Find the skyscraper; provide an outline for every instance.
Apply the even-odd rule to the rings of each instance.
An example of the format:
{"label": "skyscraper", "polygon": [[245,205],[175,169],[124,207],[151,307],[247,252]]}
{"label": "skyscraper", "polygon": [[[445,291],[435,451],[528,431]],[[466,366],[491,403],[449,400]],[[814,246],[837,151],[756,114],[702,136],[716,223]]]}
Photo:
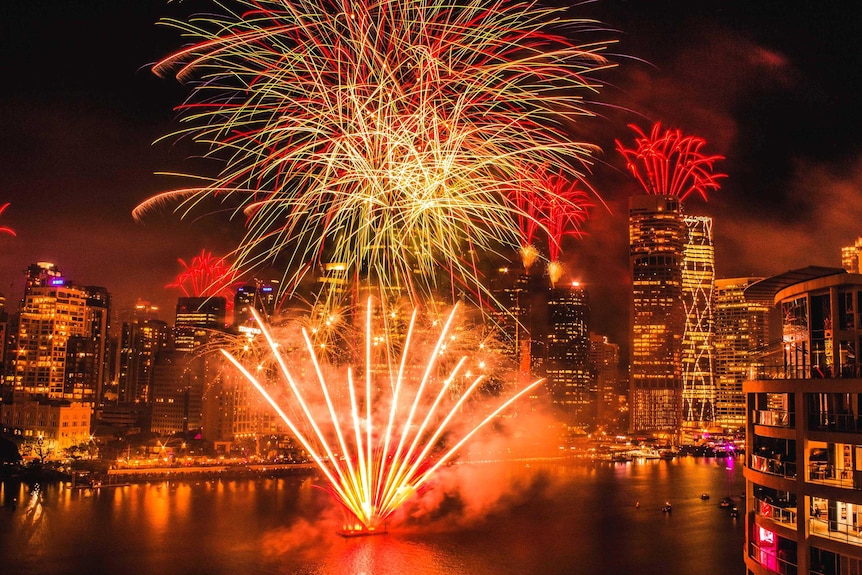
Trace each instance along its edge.
{"label": "skyscraper", "polygon": [[595,381],[594,385],[597,390],[597,424],[616,430],[619,416],[619,345],[609,342],[607,336],[596,334],[590,334],[590,363]]}
{"label": "skyscraper", "polygon": [[216,361],[207,353],[202,353],[215,332],[225,332],[226,301],[224,297],[183,297],[178,300],[175,323],[174,350],[158,353],[153,369],[151,398],[152,406],[152,431],[163,434],[196,432],[201,429],[203,420],[203,397],[208,386],[216,377]]}
{"label": "skyscraper", "polygon": [[123,324],[120,340],[117,399],[121,403],[149,404],[152,390],[153,372],[157,354],[168,349],[171,344],[170,327],[166,322],[154,319],[129,321]]}
{"label": "skyscraper", "polygon": [[265,318],[270,318],[275,312],[278,291],[277,282],[258,282],[247,284],[238,288],[235,295],[233,311],[234,317],[234,327],[235,331],[241,326],[253,323],[253,316],[251,310],[255,310]]}
{"label": "skyscraper", "polygon": [[13,387],[16,392],[46,396],[50,399],[61,399],[91,402],[98,402],[104,380],[109,311],[109,297],[105,288],[76,286],[62,276],[56,266],[45,261],[29,266],[27,271],[24,298],[20,316],[14,362]]}
{"label": "skyscraper", "polygon": [[183,297],[178,299],[175,322],[175,346],[176,350],[185,352],[192,351],[208,342],[212,330],[222,331],[225,329],[226,307],[226,301],[224,297],[217,297]]}
{"label": "skyscraper", "polygon": [[768,344],[769,307],[765,302],[748,300],[743,293],[746,287],[763,278],[744,277],[715,280],[714,337],[715,409],[715,423],[729,433],[745,426],[746,408],[745,397],[743,393],[743,382],[763,365],[761,356]]}
{"label": "skyscraper", "polygon": [[568,426],[581,428],[589,427],[595,423],[597,393],[594,380],[590,373],[589,357],[590,353],[589,332],[589,305],[587,291],[575,281],[569,285],[558,286],[549,290],[547,303],[548,315],[548,329],[546,337],[546,353],[545,372],[552,402]]}
{"label": "skyscraper", "polygon": [[630,266],[632,277],[631,322],[630,431],[678,433],[682,420],[682,340],[685,324],[685,315],[682,302],[684,246],[688,236],[686,226],[680,211],[679,198],[672,196],[643,195],[630,197],[629,207]]}
{"label": "skyscraper", "polygon": [[682,276],[682,300],[685,316],[682,346],[683,425],[688,428],[699,429],[710,427],[714,421],[714,411],[715,391],[713,371],[713,290],[715,278],[714,267],[714,250],[712,240],[712,218],[703,216],[684,216],[687,238],[684,248]]}

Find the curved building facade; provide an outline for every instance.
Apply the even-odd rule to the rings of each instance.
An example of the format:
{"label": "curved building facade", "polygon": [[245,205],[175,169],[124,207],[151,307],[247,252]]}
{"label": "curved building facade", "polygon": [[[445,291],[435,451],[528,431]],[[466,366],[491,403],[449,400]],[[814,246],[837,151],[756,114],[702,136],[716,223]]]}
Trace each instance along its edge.
{"label": "curved building facade", "polygon": [[746,546],[744,554],[747,573],[755,575],[771,574],[842,575],[862,573],[862,375],[857,354],[862,336],[862,276],[831,268],[804,268],[754,283],[745,290],[748,298],[769,298],[780,310],[782,318],[782,343],[774,365],[762,367],[756,378],[743,384],[747,404],[746,443]]}

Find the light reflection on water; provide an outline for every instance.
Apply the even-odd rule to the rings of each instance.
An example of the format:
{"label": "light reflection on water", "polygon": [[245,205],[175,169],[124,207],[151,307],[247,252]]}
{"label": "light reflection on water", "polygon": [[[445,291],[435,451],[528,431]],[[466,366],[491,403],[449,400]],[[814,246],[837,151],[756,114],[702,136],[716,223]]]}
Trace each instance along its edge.
{"label": "light reflection on water", "polygon": [[[414,517],[391,526],[388,535],[346,539],[334,534],[341,520],[328,495],[309,477],[262,478],[258,480],[162,482],[91,491],[51,485],[32,488],[8,482],[0,488],[0,552],[4,573],[53,574],[225,574],[246,573],[316,575],[569,574],[609,574],[742,573],[743,524],[718,507],[718,499],[729,494],[739,500],[743,487],[741,465],[727,466],[725,460],[686,458],[680,460],[622,464],[510,464],[504,468],[492,466],[460,466],[456,480],[443,478],[437,488],[424,496],[424,504],[407,509]],[[467,485],[474,496],[452,496],[457,486]],[[666,500],[673,503],[672,515],[659,511]],[[702,492],[711,493],[711,501],[701,501]],[[13,510],[11,500],[17,497],[19,506]],[[440,497],[449,488],[450,497]]]}

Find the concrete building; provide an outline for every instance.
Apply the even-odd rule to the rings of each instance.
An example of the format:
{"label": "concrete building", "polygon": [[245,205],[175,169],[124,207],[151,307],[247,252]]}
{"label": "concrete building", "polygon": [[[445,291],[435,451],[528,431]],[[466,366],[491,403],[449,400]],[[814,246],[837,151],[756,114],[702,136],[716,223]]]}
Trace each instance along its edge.
{"label": "concrete building", "polygon": [[28,267],[25,290],[19,321],[17,339],[13,362],[12,386],[15,392],[44,396],[50,399],[63,399],[93,403],[99,402],[107,371],[107,347],[110,298],[104,288],[77,286],[62,276],[56,266],[45,261]]}
{"label": "concrete building", "polygon": [[595,424],[597,405],[596,381],[590,373],[589,304],[587,291],[575,281],[568,285],[559,285],[548,291],[547,308],[548,320],[547,324],[545,373],[552,403],[567,425],[574,428],[589,428]]}
{"label": "concrete building", "polygon": [[792,271],[751,284],[745,291],[746,299],[773,303],[780,308],[783,323],[779,360],[762,367],[756,378],[744,383],[748,415],[746,434],[745,564],[748,574],[796,573],[813,575],[862,573],[862,376],[857,352],[862,341],[862,275],[845,273],[843,269],[812,267]]}
{"label": "concrete building", "polygon": [[685,317],[682,301],[682,270],[687,231],[680,209],[679,199],[671,196],[644,195],[631,197],[629,203],[629,227],[630,267],[632,276],[630,378],[630,431],[658,433],[674,435],[679,432],[682,421],[682,340],[685,324]]}
{"label": "concrete building", "polygon": [[90,427],[92,408],[89,404],[59,400],[50,400],[46,398],[30,399],[18,397],[11,403],[0,403],[0,424],[11,434],[20,438],[26,446],[33,448],[37,445],[46,453],[50,452],[57,453],[61,450],[76,445],[85,444],[90,441]]}
{"label": "concrete building", "polygon": [[598,424],[612,430],[617,430],[621,413],[619,357],[619,345],[609,341],[607,336],[596,334],[590,334],[590,364],[594,380],[594,386],[597,390],[596,411],[596,419]]}
{"label": "concrete building", "polygon": [[715,281],[714,330],[715,424],[728,434],[744,429],[746,414],[746,403],[743,391],[743,382],[764,365],[762,354],[769,343],[769,305],[763,302],[751,301],[744,296],[744,288],[764,278],[754,277],[720,279]]}

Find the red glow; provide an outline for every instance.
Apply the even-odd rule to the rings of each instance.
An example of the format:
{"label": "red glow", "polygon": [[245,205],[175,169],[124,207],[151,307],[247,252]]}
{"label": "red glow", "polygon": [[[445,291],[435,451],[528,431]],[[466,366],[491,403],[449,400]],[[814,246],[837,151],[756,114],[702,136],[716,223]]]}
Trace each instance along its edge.
{"label": "red glow", "polygon": [[713,172],[713,164],[725,157],[718,155],[707,155],[701,152],[706,140],[693,136],[683,136],[680,130],[667,129],[662,133],[660,123],[656,122],[649,137],[638,126],[630,125],[637,135],[634,148],[627,148],[617,139],[617,150],[627,159],[627,167],[632,173],[647,193],[657,195],[675,196],[683,200],[696,191],[706,201],[708,191],[719,189],[718,179],[727,175]]}
{"label": "red glow", "polygon": [[[5,226],[0,226],[0,233],[5,233],[13,236],[17,236],[13,229]],[[0,214],[2,214],[10,204],[8,202],[0,206]]]}

